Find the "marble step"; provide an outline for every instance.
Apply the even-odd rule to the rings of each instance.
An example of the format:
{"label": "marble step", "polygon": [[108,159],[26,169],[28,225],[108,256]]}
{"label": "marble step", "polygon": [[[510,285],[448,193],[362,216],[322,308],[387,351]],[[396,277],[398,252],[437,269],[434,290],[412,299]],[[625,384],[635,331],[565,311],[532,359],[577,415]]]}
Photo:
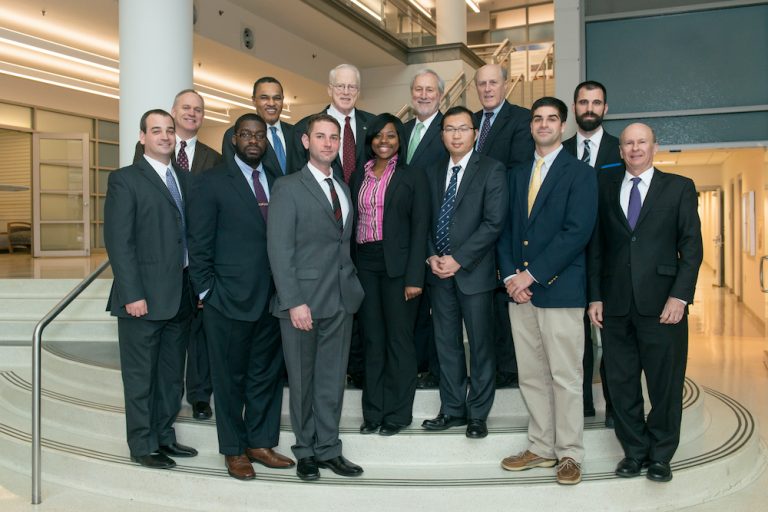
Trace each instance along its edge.
{"label": "marble step", "polygon": [[[65,296],[80,283],[80,279],[0,279],[0,299],[36,298],[47,299],[55,298],[59,300]],[[81,293],[80,298],[104,299],[105,305],[112,283],[112,279],[97,279]]]}

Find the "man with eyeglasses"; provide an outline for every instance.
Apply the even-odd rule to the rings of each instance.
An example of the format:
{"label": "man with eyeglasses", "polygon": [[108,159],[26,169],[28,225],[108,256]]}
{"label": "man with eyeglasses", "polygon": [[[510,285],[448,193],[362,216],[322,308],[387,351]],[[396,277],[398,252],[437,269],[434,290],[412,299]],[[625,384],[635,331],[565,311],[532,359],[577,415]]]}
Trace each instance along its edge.
{"label": "man with eyeglasses", "polygon": [[[421,426],[428,430],[444,430],[451,427],[467,425],[466,434],[467,438],[482,438],[488,435],[486,420],[494,400],[493,293],[496,286],[495,244],[503,226],[508,200],[505,167],[500,163],[473,150],[478,132],[471,111],[460,105],[447,110],[442,121],[442,140],[449,154],[427,170],[432,206],[430,233],[428,237],[427,282],[431,289],[434,332],[441,373],[439,383],[441,406],[437,417],[425,420]],[[466,327],[470,351],[470,382],[467,377],[461,319]]]}
{"label": "man with eyeglasses", "polygon": [[270,468],[291,468],[295,462],[272,449],[278,445],[283,387],[283,357],[278,320],[269,313],[269,305],[274,289],[267,252],[267,226],[270,192],[276,178],[265,171],[262,160],[268,145],[266,121],[254,113],[247,113],[235,121],[233,141],[235,155],[193,182],[188,207],[190,274],[194,291],[203,302],[204,327],[209,346],[212,379],[216,401],[219,452],[225,456],[225,465],[230,476],[243,480],[254,479],[252,461]]}

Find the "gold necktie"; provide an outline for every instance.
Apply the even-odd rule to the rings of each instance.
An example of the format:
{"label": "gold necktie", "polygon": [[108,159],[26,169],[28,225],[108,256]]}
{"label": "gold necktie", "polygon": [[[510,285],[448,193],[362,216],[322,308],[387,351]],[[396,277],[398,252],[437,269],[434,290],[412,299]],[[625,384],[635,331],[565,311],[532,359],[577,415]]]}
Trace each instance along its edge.
{"label": "gold necktie", "polygon": [[529,185],[528,198],[528,211],[529,217],[532,210],[535,200],[540,188],[541,184],[541,170],[543,166],[544,162],[543,158],[537,160],[534,169],[532,177]]}

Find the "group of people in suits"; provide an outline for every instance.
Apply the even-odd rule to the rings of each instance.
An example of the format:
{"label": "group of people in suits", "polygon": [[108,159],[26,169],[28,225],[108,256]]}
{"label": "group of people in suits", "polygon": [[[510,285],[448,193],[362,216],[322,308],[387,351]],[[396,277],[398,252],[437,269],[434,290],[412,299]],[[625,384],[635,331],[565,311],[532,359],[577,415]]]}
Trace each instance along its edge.
{"label": "group of people in suits", "polygon": [[[344,457],[338,430],[347,375],[363,389],[361,434],[394,435],[410,425],[416,388],[438,386],[441,404],[437,415],[421,423],[429,431],[465,426],[467,438],[487,437],[487,420],[497,387],[519,386],[530,415],[527,449],[502,460],[502,468],[513,471],[553,466],[562,485],[581,482],[584,416],[596,415],[592,395],[592,324],[601,330],[604,355],[600,370],[606,402],[606,424],[612,423],[626,454],[615,470],[620,477],[638,476],[645,467],[650,480],[668,481],[679,436],[687,341],[686,306],[691,303],[702,252],[695,190],[692,181],[654,169],[655,135],[647,125],[632,124],[616,140],[601,127],[607,108],[607,90],[596,81],[582,82],[573,94],[578,133],[563,143],[568,108],[559,98],[543,97],[526,110],[505,100],[505,70],[496,64],[479,68],[474,82],[483,109],[474,113],[461,106],[439,111],[445,82],[430,68],[419,71],[410,83],[414,118],[405,124],[391,114],[374,115],[356,108],[361,84],[359,69],[344,63],[329,72],[329,106],[293,125],[280,121],[284,90],[277,79],[263,76],[253,86],[254,113],[243,114],[223,137],[222,154],[202,173],[194,165],[210,149],[195,139],[202,119],[202,98],[191,89],[178,94],[171,113],[153,109],[142,117],[136,163],[111,174],[105,209],[105,239],[115,276],[109,307],[118,320],[128,442],[132,458],[146,467],[173,468],[175,457],[194,456],[198,452],[177,442],[172,427],[183,396],[185,351],[187,355],[187,397],[197,418],[211,417],[210,393],[213,389],[220,452],[231,477],[254,479],[253,461],[272,468],[294,468],[301,480],[317,480],[323,467],[343,476],[360,476],[364,470]],[[287,373],[295,461],[277,452],[283,380]],[[195,372],[210,374],[209,389],[191,397]],[[646,374],[652,410],[645,420],[639,374]],[[470,357],[468,374],[463,329],[467,335]]]}

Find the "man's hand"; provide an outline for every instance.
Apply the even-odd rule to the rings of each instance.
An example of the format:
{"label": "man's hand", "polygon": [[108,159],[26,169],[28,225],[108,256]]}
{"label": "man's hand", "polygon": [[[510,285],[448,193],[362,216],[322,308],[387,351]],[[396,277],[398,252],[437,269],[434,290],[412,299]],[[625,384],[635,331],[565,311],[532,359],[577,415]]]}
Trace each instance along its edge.
{"label": "man's hand", "polygon": [[603,327],[602,323],[603,319],[603,302],[593,302],[589,304],[587,313],[591,323],[595,326],[599,328]]}
{"label": "man's hand", "polygon": [[445,255],[437,258],[437,256],[430,258],[430,265],[434,274],[438,276],[439,278],[444,279],[454,276],[457,271],[462,267],[451,255]]}
{"label": "man's hand", "polygon": [[515,270],[518,272],[506,281],[505,286],[507,293],[516,303],[521,304],[529,302],[532,296],[530,288],[531,285],[534,281],[531,275],[527,272],[522,272],[518,269]]}
{"label": "man's hand", "polygon": [[310,308],[305,304],[300,305],[289,309],[290,318],[293,326],[294,327],[299,330],[308,331],[312,330],[313,325]]}
{"label": "man's hand", "polygon": [[142,299],[125,305],[126,312],[130,315],[137,318],[148,314],[148,309],[147,305],[146,300]]}
{"label": "man's hand", "polygon": [[660,324],[676,324],[680,322],[685,312],[685,303],[678,299],[670,296],[667,300],[660,317]]}
{"label": "man's hand", "polygon": [[406,302],[417,297],[422,294],[422,288],[409,286],[406,286],[404,290],[404,295]]}

